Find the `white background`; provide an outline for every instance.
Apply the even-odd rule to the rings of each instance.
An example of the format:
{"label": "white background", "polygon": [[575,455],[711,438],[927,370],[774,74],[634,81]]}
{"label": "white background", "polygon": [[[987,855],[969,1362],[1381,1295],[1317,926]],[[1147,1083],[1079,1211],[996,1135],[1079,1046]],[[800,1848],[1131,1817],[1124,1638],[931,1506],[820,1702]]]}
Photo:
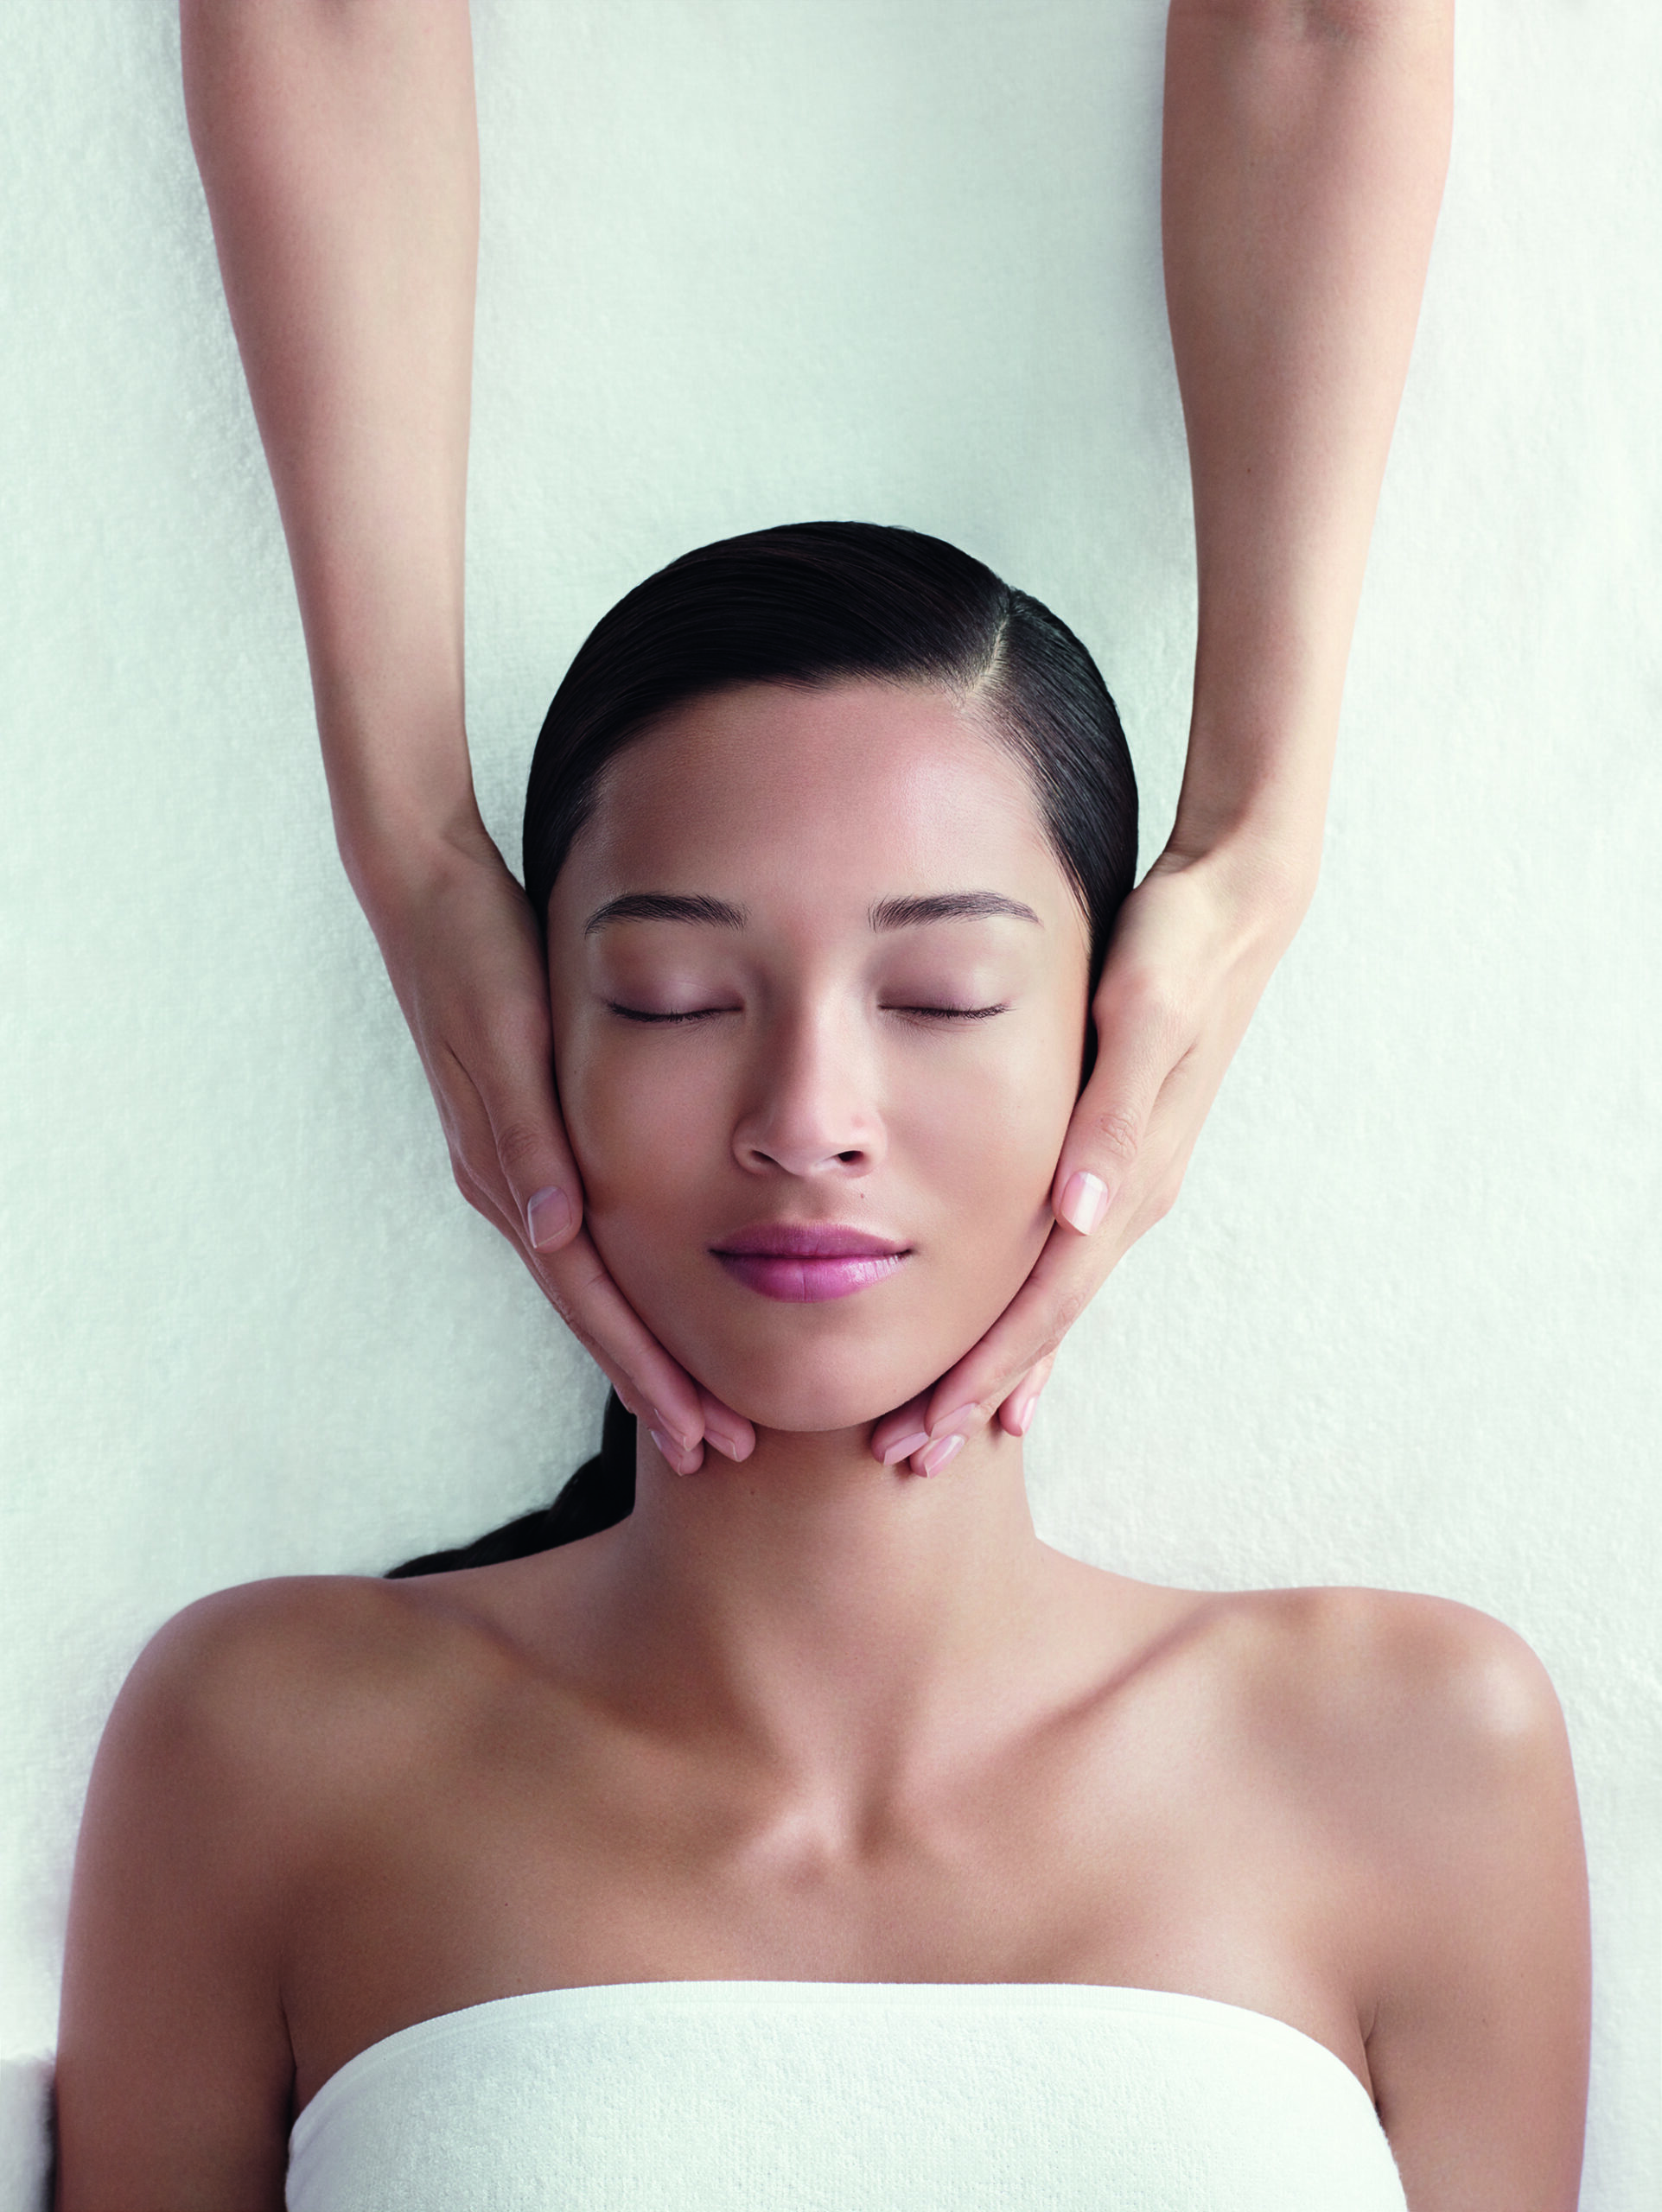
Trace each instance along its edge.
{"label": "white background", "polygon": [[[1520,1629],[1557,1682],[1574,1738],[1593,1875],[1598,2005],[1585,2205],[1647,2212],[1662,2198],[1659,1076],[1662,294],[1662,40],[1647,0],[1461,0],[1454,162],[1353,654],[1321,891],[1220,1094],[1175,1213],[1127,1260],[1070,1339],[1029,1448],[1035,1514],[1051,1541],[1138,1574],[1208,1586],[1352,1581],[1458,1596]],[[500,1240],[458,1199],[418,1063],[334,850],[292,591],[184,127],[172,11],[117,0],[9,0],[0,353],[0,690],[5,721],[0,831],[3,1664],[0,1691],[0,2056],[50,2046],[69,1859],[90,1755],[115,1688],[144,1637],[197,1593],[275,1572],[373,1571],[544,1500],[595,1435],[602,1389]],[[470,726],[487,817],[516,861],[522,779],[545,703],[582,634],[625,587],[691,544],[773,521],[852,515],[942,533],[1054,605],[1096,651],[1123,710],[1144,790],[1146,861],[1168,829],[1184,743],[1194,603],[1188,479],[1157,257],[1162,0],[484,0],[475,10],[484,192],[469,556]]]}

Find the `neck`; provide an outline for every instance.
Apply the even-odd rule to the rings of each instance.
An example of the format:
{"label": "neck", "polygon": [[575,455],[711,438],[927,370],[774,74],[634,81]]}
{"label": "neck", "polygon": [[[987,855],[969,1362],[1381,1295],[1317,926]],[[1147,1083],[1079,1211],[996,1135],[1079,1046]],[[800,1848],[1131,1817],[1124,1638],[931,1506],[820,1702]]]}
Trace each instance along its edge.
{"label": "neck", "polygon": [[760,1430],[754,1456],[736,1467],[710,1453],[696,1476],[673,1474],[641,1432],[634,1514],[602,1538],[590,1618],[602,1667],[630,1707],[684,1742],[723,1745],[803,1785],[862,1794],[987,1721],[1041,1644],[1060,1556],[1036,1539],[1025,1493],[1020,1443],[993,1427],[971,1439],[942,1473],[928,1478],[876,1464],[866,1427],[813,1435]]}

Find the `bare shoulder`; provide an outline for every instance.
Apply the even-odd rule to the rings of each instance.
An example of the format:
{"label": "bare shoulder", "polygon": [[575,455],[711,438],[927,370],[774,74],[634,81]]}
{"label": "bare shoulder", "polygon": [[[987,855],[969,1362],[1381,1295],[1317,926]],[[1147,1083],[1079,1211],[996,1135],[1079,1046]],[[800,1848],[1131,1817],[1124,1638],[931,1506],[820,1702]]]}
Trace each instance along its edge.
{"label": "bare shoulder", "polygon": [[1420,1786],[1463,1796],[1555,1763],[1567,1751],[1561,1707],[1545,1668],[1524,1637],[1487,1613],[1449,1599],[1365,1588],[1328,1587],[1232,1593],[1211,1604],[1211,1626],[1242,1717],[1269,1752],[1281,1745],[1290,1757],[1317,1763],[1366,1789],[1371,1770],[1394,1785],[1408,1770]]}
{"label": "bare shoulder", "polygon": [[408,1753],[407,1732],[431,1726],[466,1694],[489,1649],[489,1638],[464,1608],[446,1606],[417,1581],[394,1584],[357,1575],[294,1575],[216,1592],[174,1614],[143,1648],[111,1715],[111,1732],[239,1766],[291,1759],[313,1766],[325,1749],[375,1764]]}
{"label": "bare shoulder", "polygon": [[281,1578],[233,1588],[198,1600],[169,1620],[139,1655],[112,1711],[98,1759],[106,1787],[123,1777],[122,1794],[164,1792],[181,1815],[202,1825],[249,1796],[263,1804],[258,1832],[273,1847],[298,1844],[308,1815],[323,1815],[346,1794],[359,1796],[381,1776],[407,1770],[411,1754],[438,1729],[459,1724],[491,1661],[492,1643],[464,1610],[438,1602],[419,1585],[343,1576]]}
{"label": "bare shoulder", "polygon": [[113,1708],[94,1764],[78,1847],[68,1919],[57,2078],[60,2204],[73,2212],[137,2202],[280,2206],[293,2063],[282,1980],[306,1886],[385,1786],[417,1764],[422,1733],[442,1723],[445,1681],[453,1709],[478,1671],[464,1656],[481,1639],[432,1599],[358,1578],[309,1578],[257,1583],[202,1599],[169,1620],[141,1653]]}
{"label": "bare shoulder", "polygon": [[1558,1700],[1541,1660],[1519,1634],[1481,1611],[1446,1599],[1339,1587],[1258,1593],[1220,1602],[1218,1622],[1235,1720],[1254,1742],[1253,1771],[1304,1834],[1318,1838],[1334,1955],[1355,1999],[1376,2100],[1412,2204],[1438,2212],[1444,2204],[1558,2208],[1574,2204],[1586,2085],[1589,1971],[1586,1872],[1569,1739]]}

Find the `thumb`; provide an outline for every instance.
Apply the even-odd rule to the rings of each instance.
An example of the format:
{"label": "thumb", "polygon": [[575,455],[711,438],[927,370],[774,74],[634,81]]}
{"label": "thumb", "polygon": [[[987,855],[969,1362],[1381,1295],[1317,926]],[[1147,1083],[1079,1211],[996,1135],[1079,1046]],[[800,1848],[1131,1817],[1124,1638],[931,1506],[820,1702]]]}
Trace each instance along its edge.
{"label": "thumb", "polygon": [[1139,992],[1128,1004],[1098,997],[1096,1016],[1100,1046],[1096,1063],[1072,1115],[1053,1185],[1052,1205],[1057,1219],[1086,1236],[1096,1231],[1123,1195],[1133,1174],[1150,1117],[1164,1083],[1186,1047],[1168,1010]]}
{"label": "thumb", "polygon": [[532,1250],[546,1255],[561,1250],[577,1234],[583,1220],[583,1192],[558,1108],[549,1055],[551,1040],[544,1025],[535,1036],[522,1039],[520,1050],[503,1050],[491,1073],[495,1078],[491,1093],[482,1099],[498,1166],[522,1236]]}

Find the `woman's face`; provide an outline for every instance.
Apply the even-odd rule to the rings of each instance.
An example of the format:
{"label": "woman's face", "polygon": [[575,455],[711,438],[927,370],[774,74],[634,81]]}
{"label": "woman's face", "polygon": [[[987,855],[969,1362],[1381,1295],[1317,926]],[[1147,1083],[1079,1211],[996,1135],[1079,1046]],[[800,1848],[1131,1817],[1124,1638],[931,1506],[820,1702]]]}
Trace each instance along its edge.
{"label": "woman's face", "polygon": [[1050,1228],[1048,1191],[1079,1080],[1087,1009],[1087,927],[1044,834],[1022,766],[939,690],[850,680],[819,690],[750,685],[681,708],[614,761],[550,900],[549,948],[558,1092],[586,1192],[587,1223],[607,1267],[644,1323],[692,1376],[756,1424],[793,1432],[869,1423],[933,1382],[1001,1313],[1032,1266]]}

